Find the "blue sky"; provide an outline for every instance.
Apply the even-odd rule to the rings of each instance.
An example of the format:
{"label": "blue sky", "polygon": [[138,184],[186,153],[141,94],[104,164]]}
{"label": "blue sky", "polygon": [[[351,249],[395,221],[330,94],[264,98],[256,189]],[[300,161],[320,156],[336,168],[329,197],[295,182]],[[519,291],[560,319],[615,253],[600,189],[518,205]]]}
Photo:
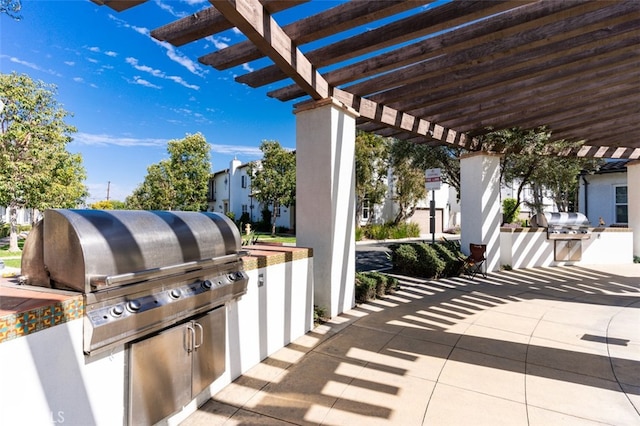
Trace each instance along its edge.
{"label": "blue sky", "polygon": [[295,148],[295,119],[291,103],[284,103],[267,97],[266,92],[282,85],[253,89],[235,82],[234,77],[248,69],[256,69],[267,63],[265,59],[224,71],[219,71],[196,62],[198,57],[244,39],[243,35],[234,30],[177,48],[150,38],[149,31],[210,6],[207,0],[151,0],[130,10],[118,13],[104,6],[98,6],[88,0],[22,0],[21,21],[15,21],[4,14],[0,15],[0,69],[2,73],[19,72],[57,87],[57,99],[73,116],[66,120],[78,129],[68,150],[82,154],[88,177],[86,183],[90,191],[89,203],[105,199],[110,181],[110,198],[123,201],[144,178],[148,166],[167,157],[166,144],[169,140],[184,138],[186,134],[202,133],[211,146],[212,172],[226,168],[235,156],[244,163],[261,157],[259,146],[262,140],[277,140],[286,148]]}

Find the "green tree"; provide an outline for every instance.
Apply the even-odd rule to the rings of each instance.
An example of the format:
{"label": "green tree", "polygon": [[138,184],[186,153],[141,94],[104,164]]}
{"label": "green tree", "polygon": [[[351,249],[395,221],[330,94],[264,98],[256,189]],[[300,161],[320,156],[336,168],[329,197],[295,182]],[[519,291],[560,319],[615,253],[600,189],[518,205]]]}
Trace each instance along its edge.
{"label": "green tree", "polygon": [[391,151],[391,164],[394,175],[394,199],[398,206],[399,210],[394,220],[395,224],[405,221],[413,216],[418,201],[426,197],[425,178],[425,170],[418,165],[415,156],[415,147],[413,142],[402,140],[397,140],[392,144]]}
{"label": "green tree", "polygon": [[15,20],[21,20],[21,16],[19,13],[22,7],[20,0],[0,0],[0,13],[5,13],[9,16]]}
{"label": "green tree", "polygon": [[450,146],[431,146],[414,144],[414,164],[419,168],[423,170],[434,168],[441,168],[441,178],[442,182],[455,189],[457,193],[458,201],[460,197],[460,155],[466,151],[462,148]]}
{"label": "green tree", "polygon": [[501,181],[506,185],[517,185],[515,203],[510,204],[507,211],[503,211],[504,217],[512,217],[523,202],[522,195],[525,186],[532,187],[534,200],[528,204],[536,214],[544,210],[543,196],[546,192],[554,201],[559,211],[567,211],[575,208],[575,196],[578,186],[578,176],[581,170],[592,170],[599,164],[596,160],[562,156],[563,152],[580,146],[583,142],[570,142],[563,140],[552,140],[550,131],[545,128],[541,128],[524,130],[516,128],[506,129],[491,132],[482,137],[483,146],[488,149],[504,153],[501,163]]}
{"label": "green tree", "polygon": [[102,210],[121,210],[126,209],[126,205],[124,202],[117,200],[103,200],[93,203],[89,206],[91,209]]}
{"label": "green tree", "polygon": [[32,80],[28,75],[13,73],[0,75],[0,204],[8,207],[10,214],[10,251],[17,251],[17,209],[22,208],[43,209],[57,207],[74,207],[83,202],[87,194],[87,190],[83,182],[86,176],[80,155],[69,153],[65,148],[71,140],[70,134],[76,131],[74,127],[66,124],[64,120],[69,115],[55,99],[56,91],[55,86]]}
{"label": "green tree", "polygon": [[398,158],[405,158],[409,159],[416,169],[420,169],[424,173],[427,169],[436,168],[440,168],[442,182],[456,189],[458,198],[460,193],[460,163],[459,158],[462,153],[465,152],[462,148],[450,146],[432,146],[404,141],[395,141],[392,154]]}
{"label": "green tree", "polygon": [[367,201],[372,205],[380,204],[384,199],[387,189],[386,180],[389,164],[389,144],[386,139],[376,135],[359,131],[356,136],[355,145],[355,175],[356,197],[356,222],[358,225],[361,221],[364,203]]}
{"label": "green tree", "polygon": [[204,137],[200,133],[193,135],[188,135],[183,139],[169,141],[167,148],[170,158],[151,165],[147,169],[147,174],[144,180],[125,201],[127,208],[135,209],[154,210],[204,211],[207,207],[207,197],[208,181],[211,167],[210,158],[210,148]]}
{"label": "green tree", "polygon": [[[266,207],[271,206],[273,213],[278,206],[285,206],[289,207],[295,203],[296,180],[296,166],[295,153],[284,149],[280,145],[278,141],[263,141],[260,146],[264,158],[259,162],[252,162],[249,169],[252,176],[251,185],[256,199]],[[276,214],[272,214],[271,219],[272,235],[275,235],[275,225],[277,218]]]}

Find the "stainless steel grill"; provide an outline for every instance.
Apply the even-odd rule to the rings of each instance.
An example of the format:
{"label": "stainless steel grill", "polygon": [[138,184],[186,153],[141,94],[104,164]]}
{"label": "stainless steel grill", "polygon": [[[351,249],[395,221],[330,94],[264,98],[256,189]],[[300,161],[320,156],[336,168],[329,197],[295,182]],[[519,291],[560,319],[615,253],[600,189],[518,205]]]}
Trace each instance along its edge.
{"label": "stainless steel grill", "polygon": [[547,239],[564,240],[576,240],[589,239],[591,235],[589,228],[590,224],[586,216],[581,213],[552,212],[548,213],[537,214],[532,217],[530,222],[533,228],[547,228]]}
{"label": "stainless steel grill", "polygon": [[45,210],[43,219],[34,227],[26,241],[23,254],[21,280],[22,284],[70,290],[83,293],[85,300],[84,331],[84,352],[91,355],[143,337],[223,305],[228,301],[246,293],[248,279],[242,267],[240,234],[233,222],[225,216],[215,213],[144,211],[61,210]]}

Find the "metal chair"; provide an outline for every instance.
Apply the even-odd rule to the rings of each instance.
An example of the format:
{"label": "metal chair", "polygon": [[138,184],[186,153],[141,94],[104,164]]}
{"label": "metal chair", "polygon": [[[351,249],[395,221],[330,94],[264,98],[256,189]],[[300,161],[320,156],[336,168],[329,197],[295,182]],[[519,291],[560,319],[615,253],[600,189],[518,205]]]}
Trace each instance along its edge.
{"label": "metal chair", "polygon": [[464,261],[463,270],[466,275],[471,279],[475,277],[477,273],[481,273],[484,278],[486,278],[486,267],[485,263],[486,259],[486,244],[478,244],[470,243],[470,254]]}

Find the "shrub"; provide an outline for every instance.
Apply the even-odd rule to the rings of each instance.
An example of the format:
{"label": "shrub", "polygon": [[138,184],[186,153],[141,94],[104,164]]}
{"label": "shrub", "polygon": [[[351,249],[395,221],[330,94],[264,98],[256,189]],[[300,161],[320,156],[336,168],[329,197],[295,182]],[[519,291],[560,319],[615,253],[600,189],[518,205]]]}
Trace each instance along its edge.
{"label": "shrub", "polygon": [[417,272],[418,256],[414,244],[403,244],[391,246],[392,254],[391,258],[393,267],[394,270],[404,274],[411,275]]}
{"label": "shrub", "polygon": [[392,238],[397,239],[415,237],[420,237],[420,228],[418,224],[413,222],[408,223],[400,223],[396,225],[391,227],[390,232]]}
{"label": "shrub", "polygon": [[[10,234],[10,223],[1,222],[0,225],[0,238],[8,237]],[[28,224],[24,225],[18,225],[18,233],[31,230],[32,226],[31,224]]]}
{"label": "shrub", "polygon": [[517,200],[513,198],[505,198],[502,203],[503,211],[503,223],[508,224],[513,223],[519,215],[520,211],[519,205],[516,209]]}
{"label": "shrub", "polygon": [[440,277],[445,268],[445,262],[439,258],[438,253],[429,244],[423,243],[418,243],[416,246],[416,251],[418,255],[418,263],[419,276],[430,278],[436,278]]}
{"label": "shrub", "polygon": [[445,266],[443,272],[443,276],[447,277],[460,275],[464,262],[461,255],[460,257],[457,253],[454,253],[448,248],[446,244],[442,243],[438,243],[431,246],[437,252],[441,260],[445,261]]}
{"label": "shrub", "polygon": [[251,221],[250,216],[248,212],[243,212],[239,220],[240,222],[244,224],[252,222]]}
{"label": "shrub", "polygon": [[355,231],[355,240],[358,241],[362,241],[363,238],[365,233],[364,229],[361,227],[357,227]]}
{"label": "shrub", "polygon": [[323,323],[327,321],[327,316],[326,309],[317,305],[314,305],[314,325],[318,325]]}
{"label": "shrub", "polygon": [[370,272],[366,274],[372,278],[376,281],[376,297],[382,297],[386,294],[387,286],[387,276],[382,274],[378,272]]}
{"label": "shrub", "polygon": [[355,295],[356,301],[362,303],[375,298],[376,292],[377,282],[375,278],[371,277],[366,273],[356,273],[355,280]]}
{"label": "shrub", "polygon": [[355,285],[356,301],[361,303],[392,293],[398,289],[398,280],[378,272],[361,272],[356,274]]}
{"label": "shrub", "polygon": [[395,292],[399,287],[399,283],[397,278],[393,277],[387,276],[387,285],[386,292],[387,294],[391,294]]}
{"label": "shrub", "polygon": [[229,212],[225,213],[226,216],[233,221],[235,221],[235,213],[231,211],[227,211]]}
{"label": "shrub", "polygon": [[428,244],[424,243],[419,243],[415,244],[403,244],[391,247],[392,251],[392,262],[394,270],[403,274],[429,278],[436,278],[442,275],[445,269],[446,263],[439,256],[437,251]]}
{"label": "shrub", "polygon": [[390,238],[389,226],[385,225],[378,224],[368,225],[366,233],[367,237],[374,240],[384,240]]}
{"label": "shrub", "polygon": [[8,223],[1,223],[0,226],[0,238],[3,238],[9,236],[10,232],[10,224]]}
{"label": "shrub", "polygon": [[395,224],[390,222],[383,224],[373,224],[362,227],[364,237],[375,240],[398,239],[414,237],[420,237],[420,229],[418,224],[412,222]]}

